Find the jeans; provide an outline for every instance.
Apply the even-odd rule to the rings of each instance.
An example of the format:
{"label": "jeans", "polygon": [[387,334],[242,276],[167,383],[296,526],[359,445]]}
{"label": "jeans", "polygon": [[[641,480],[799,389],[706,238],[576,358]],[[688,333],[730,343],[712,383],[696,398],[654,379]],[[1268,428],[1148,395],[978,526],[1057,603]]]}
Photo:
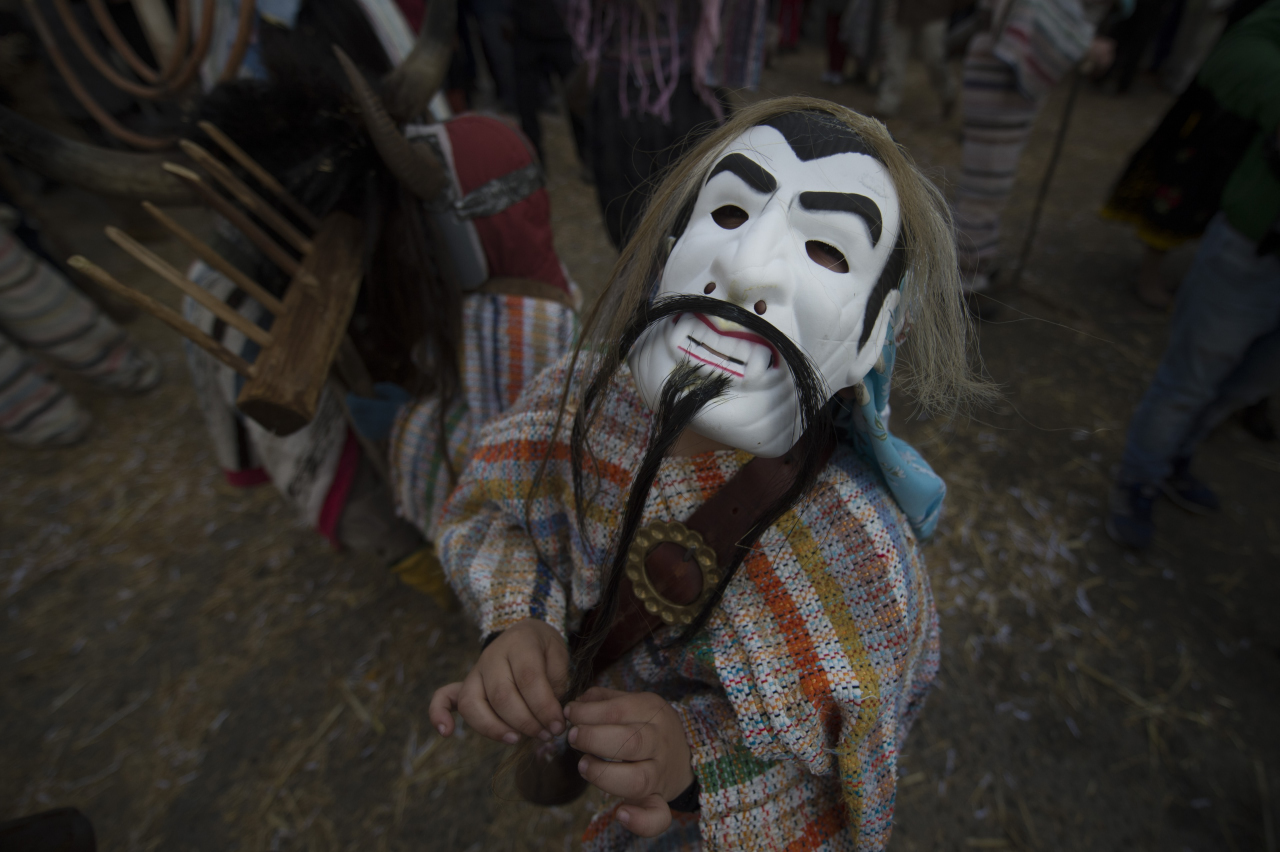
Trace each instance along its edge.
{"label": "jeans", "polygon": [[1207,227],[1193,265],[1179,291],[1169,343],[1157,372],[1130,425],[1119,478],[1121,484],[1158,484],[1169,476],[1174,459],[1188,458],[1208,433],[1234,411],[1258,401],[1280,388],[1280,256],[1257,256],[1255,243],[1231,227],[1220,212]]}

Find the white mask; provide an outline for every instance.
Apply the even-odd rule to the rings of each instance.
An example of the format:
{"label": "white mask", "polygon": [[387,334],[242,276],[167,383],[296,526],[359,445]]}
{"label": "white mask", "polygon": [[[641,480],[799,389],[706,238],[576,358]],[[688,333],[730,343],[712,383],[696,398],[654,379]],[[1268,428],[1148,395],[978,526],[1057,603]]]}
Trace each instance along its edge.
{"label": "white mask", "polygon": [[[660,294],[705,294],[760,313],[810,357],[826,384],[826,396],[861,381],[877,360],[899,292],[890,290],[863,347],[859,347],[867,303],[898,239],[900,218],[898,197],[889,174],[879,160],[862,153],[841,153],[802,162],[777,128],[757,125],[726,147],[698,196],[686,228],[672,248],[660,281]],[[728,393],[699,414],[691,426],[700,435],[764,457],[781,457],[800,438],[802,423],[790,370],[759,337],[738,324],[710,316],[684,313],[651,326],[632,349],[629,363],[643,400],[655,410],[664,380],[679,363],[695,361],[731,377]]]}

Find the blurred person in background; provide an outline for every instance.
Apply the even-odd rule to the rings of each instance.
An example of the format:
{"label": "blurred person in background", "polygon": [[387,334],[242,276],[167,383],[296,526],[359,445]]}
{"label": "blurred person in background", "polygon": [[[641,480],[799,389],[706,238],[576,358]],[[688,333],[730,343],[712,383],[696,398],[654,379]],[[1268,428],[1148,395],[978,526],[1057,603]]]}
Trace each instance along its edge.
{"label": "blurred person in background", "polygon": [[823,7],[823,20],[827,62],[826,69],[821,76],[821,82],[831,85],[838,85],[844,82],[844,71],[848,56],[848,49],[841,36],[841,18],[847,4],[845,0],[819,0]]}
{"label": "blurred person in background", "polygon": [[985,296],[998,270],[1001,245],[1001,217],[1012,192],[1020,158],[1038,115],[1054,85],[1080,64],[1088,73],[1100,73],[1110,66],[1114,53],[1114,42],[1106,36],[1114,0],[981,0],[978,12],[985,20],[969,44],[963,67],[961,171],[954,200],[958,256],[970,309],[981,318],[991,317],[997,304]]}
{"label": "blurred person in background", "polygon": [[1107,74],[1107,84],[1114,83],[1116,93],[1127,93],[1138,73],[1149,60],[1153,46],[1158,40],[1169,16],[1183,14],[1179,0],[1136,0],[1132,13],[1123,20],[1117,22],[1111,34],[1115,40],[1115,59]]}
{"label": "blurred person in background", "polygon": [[[573,43],[565,26],[563,4],[558,0],[523,0],[513,5],[512,15],[513,33],[512,49],[515,68],[515,100],[522,130],[531,143],[545,168],[546,160],[542,146],[542,135],[538,112],[544,101],[544,88],[551,75],[557,76],[566,90],[584,87],[585,78],[575,73],[579,66]],[[568,111],[576,152],[586,162],[586,125],[574,104]]]}
{"label": "blurred person in background", "polygon": [[1182,93],[1192,81],[1202,65],[1204,60],[1228,25],[1229,13],[1234,14],[1235,9],[1248,4],[1251,10],[1258,5],[1258,0],[1245,0],[1233,4],[1230,0],[1187,0],[1178,28],[1168,55],[1160,68],[1161,85],[1169,92],[1176,95]]}
{"label": "blurred person in background", "polygon": [[650,189],[662,170],[726,117],[729,108],[721,90],[757,88],[763,64],[768,0],[723,0],[715,8],[693,0],[668,0],[662,3],[632,0],[570,0],[565,23],[585,63],[589,102],[589,161],[595,176],[598,199],[612,243],[619,249],[625,244],[642,212]]}
{"label": "blurred person in background", "polygon": [[839,39],[854,64],[852,80],[867,84],[876,65],[881,61],[885,38],[883,22],[885,15],[891,11],[892,0],[848,0],[841,17]]}
{"label": "blurred person in background", "polygon": [[793,53],[798,50],[806,9],[805,0],[777,0],[777,22],[778,32],[777,53]]}
{"label": "blurred person in background", "polygon": [[[1160,311],[1173,305],[1177,282],[1164,277],[1160,268],[1167,253],[1185,242],[1199,238],[1220,206],[1223,188],[1253,140],[1257,129],[1254,120],[1226,108],[1208,87],[1191,80],[1155,130],[1131,158],[1100,213],[1106,218],[1132,224],[1145,250],[1134,293],[1143,304]],[[1229,21],[1234,24],[1260,6],[1263,0],[1239,0],[1233,8]]]}
{"label": "blurred person in background", "polygon": [[1149,546],[1153,534],[1152,507],[1161,493],[1183,509],[1204,514],[1220,509],[1218,495],[1189,471],[1194,451],[1208,433],[1234,411],[1259,402],[1280,388],[1280,0],[1271,0],[1227,32],[1197,78],[1226,109],[1253,122],[1256,130],[1222,192],[1221,209],[1208,225],[1193,264],[1178,293],[1170,339],[1159,368],[1130,425],[1120,471],[1112,492],[1107,531],[1116,542],[1138,550]]}
{"label": "blurred person in background", "polygon": [[93,419],[50,373],[49,366],[53,363],[107,390],[129,394],[148,392],[161,381],[161,369],[157,357],[134,341],[71,283],[53,264],[30,251],[10,228],[18,226],[21,214],[7,204],[0,209],[0,287],[0,435],[11,442],[30,447],[60,447],[75,444],[87,435]]}
{"label": "blurred person in background", "polygon": [[957,99],[957,83],[947,63],[947,38],[949,21],[956,6],[955,0],[898,0],[895,15],[885,24],[884,61],[875,112],[880,117],[894,117],[901,107],[907,62],[914,43],[918,47],[919,55],[926,68],[930,82],[939,99],[943,118],[949,117]]}

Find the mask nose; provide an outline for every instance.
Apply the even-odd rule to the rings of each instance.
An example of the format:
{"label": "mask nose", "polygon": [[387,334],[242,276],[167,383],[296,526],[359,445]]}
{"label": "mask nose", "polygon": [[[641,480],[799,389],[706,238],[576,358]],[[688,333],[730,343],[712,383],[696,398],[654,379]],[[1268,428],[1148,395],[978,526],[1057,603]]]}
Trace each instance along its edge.
{"label": "mask nose", "polygon": [[713,265],[718,287],[724,287],[722,298],[760,314],[766,314],[770,306],[778,306],[789,302],[791,271],[787,257],[791,242],[785,211],[780,206],[768,205],[761,215],[746,222],[738,229],[740,234],[721,251]]}

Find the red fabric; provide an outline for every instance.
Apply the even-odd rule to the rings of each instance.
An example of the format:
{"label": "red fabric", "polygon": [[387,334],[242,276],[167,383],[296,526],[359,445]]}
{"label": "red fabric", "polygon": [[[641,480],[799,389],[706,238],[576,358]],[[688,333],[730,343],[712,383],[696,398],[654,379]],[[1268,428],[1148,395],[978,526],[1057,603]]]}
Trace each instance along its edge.
{"label": "red fabric", "polygon": [[249,488],[271,482],[270,476],[264,468],[252,468],[243,470],[224,470],[224,476],[230,485],[240,488]]}
{"label": "red fabric", "polygon": [[[545,188],[540,188],[531,195],[493,216],[472,219],[486,255],[490,276],[527,278],[544,281],[568,292],[569,288],[554,247],[550,217],[550,201]],[[494,179],[526,166],[534,161],[530,147],[520,132],[496,118],[475,114],[466,114],[450,120],[446,125],[454,157],[454,166],[463,196]]]}
{"label": "red fabric", "polygon": [[353,432],[348,428],[339,462],[331,485],[323,503],[317,524],[318,531],[329,540],[336,550],[342,545],[337,536],[337,527],[346,504],[348,495],[355,478],[361,455],[360,447]]}
{"label": "red fabric", "polygon": [[425,0],[396,0],[396,4],[400,9],[410,27],[415,33],[420,29],[426,6]]}

